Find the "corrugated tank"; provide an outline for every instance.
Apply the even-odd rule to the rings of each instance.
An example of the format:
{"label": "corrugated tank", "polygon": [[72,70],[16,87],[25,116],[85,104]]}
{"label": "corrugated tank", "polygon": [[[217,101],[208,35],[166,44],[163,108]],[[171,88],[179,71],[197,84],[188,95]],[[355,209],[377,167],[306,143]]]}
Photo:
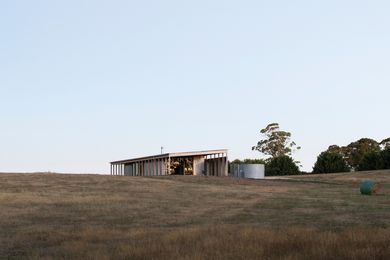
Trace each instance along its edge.
{"label": "corrugated tank", "polygon": [[255,179],[264,179],[264,176],[265,168],[263,164],[233,164],[231,167],[231,173],[236,177],[246,178]]}

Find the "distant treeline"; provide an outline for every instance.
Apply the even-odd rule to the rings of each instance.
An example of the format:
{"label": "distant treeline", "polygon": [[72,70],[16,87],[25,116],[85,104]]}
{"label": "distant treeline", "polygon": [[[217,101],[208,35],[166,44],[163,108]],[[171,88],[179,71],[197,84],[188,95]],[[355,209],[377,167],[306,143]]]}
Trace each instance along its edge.
{"label": "distant treeline", "polygon": [[371,170],[390,169],[390,138],[387,138],[379,142],[373,139],[367,138],[362,138],[354,142],[353,142],[346,146],[330,145],[328,149],[319,155],[313,169],[313,173],[330,173],[352,171],[364,171]]}
{"label": "distant treeline", "polygon": [[[362,138],[353,142],[346,146],[330,145],[327,150],[320,153],[311,173],[331,173],[355,171],[371,170],[390,169],[390,137],[379,142],[373,139],[367,138]],[[291,133],[287,131],[281,130],[278,123],[270,123],[264,128],[260,130],[261,138],[252,149],[261,153],[268,158],[267,160],[255,159],[235,160],[231,163],[236,164],[244,163],[248,164],[255,163],[265,164],[265,176],[283,175],[306,174],[308,173],[300,171],[298,166],[301,162],[295,161],[292,157],[292,153],[301,149],[291,138]]]}
{"label": "distant treeline", "polygon": [[247,159],[241,160],[237,159],[229,163],[232,164],[265,164],[265,175],[268,176],[289,175],[319,173],[333,173],[355,171],[362,171],[373,170],[390,169],[390,138],[387,138],[379,142],[373,139],[367,138],[362,138],[345,146],[331,145],[324,151],[319,154],[316,161],[312,172],[304,172],[300,171],[298,166],[299,162],[293,160],[291,156],[286,155],[276,156],[265,160],[261,159]]}

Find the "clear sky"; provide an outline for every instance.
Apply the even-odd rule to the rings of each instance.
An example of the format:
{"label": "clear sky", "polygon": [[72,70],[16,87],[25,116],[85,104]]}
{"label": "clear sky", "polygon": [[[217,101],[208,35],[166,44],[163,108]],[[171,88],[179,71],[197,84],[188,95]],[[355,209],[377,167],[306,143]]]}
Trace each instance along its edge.
{"label": "clear sky", "polygon": [[167,152],[221,148],[230,149],[230,159],[260,157],[260,153],[252,152],[251,147],[260,139],[259,130],[272,122],[279,122],[283,130],[291,131],[294,140],[303,148],[293,156],[302,162],[304,170],[311,170],[317,155],[331,144],[345,145],[361,137],[368,137],[380,140],[390,136],[390,5],[389,1],[330,0],[324,1],[198,0],[194,1],[170,0],[160,1],[90,0],[42,1],[2,0],[0,4],[0,171],[47,171],[108,173],[109,161],[159,153],[162,145]]}

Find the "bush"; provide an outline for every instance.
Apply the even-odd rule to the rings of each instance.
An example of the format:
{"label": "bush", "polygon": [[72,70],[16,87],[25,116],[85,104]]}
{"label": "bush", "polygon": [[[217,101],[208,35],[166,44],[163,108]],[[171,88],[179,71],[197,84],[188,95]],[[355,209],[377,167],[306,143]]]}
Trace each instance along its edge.
{"label": "bush", "polygon": [[318,157],[313,169],[313,173],[332,173],[343,172],[347,172],[350,170],[346,162],[340,154],[326,151],[321,153]]}
{"label": "bush", "polygon": [[241,164],[244,162],[239,159],[236,159],[232,161],[229,161],[229,164]]}
{"label": "bush", "polygon": [[300,173],[299,168],[291,157],[284,155],[272,158],[266,165],[265,174],[267,176],[272,176],[291,175],[295,175]]}
{"label": "bush", "polygon": [[242,162],[245,164],[265,164],[265,161],[261,159],[246,159]]}
{"label": "bush", "polygon": [[250,159],[249,158],[242,160],[236,159],[233,161],[229,163],[233,164],[265,164],[265,161],[261,159]]}

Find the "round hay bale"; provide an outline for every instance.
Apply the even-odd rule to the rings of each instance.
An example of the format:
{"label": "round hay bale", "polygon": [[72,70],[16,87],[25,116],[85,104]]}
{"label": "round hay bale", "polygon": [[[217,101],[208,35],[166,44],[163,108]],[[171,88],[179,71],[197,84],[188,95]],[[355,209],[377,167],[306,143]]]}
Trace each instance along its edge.
{"label": "round hay bale", "polygon": [[380,190],[380,184],[378,183],[376,183],[372,180],[364,180],[360,185],[360,190],[361,194],[366,195],[370,195],[378,193]]}

